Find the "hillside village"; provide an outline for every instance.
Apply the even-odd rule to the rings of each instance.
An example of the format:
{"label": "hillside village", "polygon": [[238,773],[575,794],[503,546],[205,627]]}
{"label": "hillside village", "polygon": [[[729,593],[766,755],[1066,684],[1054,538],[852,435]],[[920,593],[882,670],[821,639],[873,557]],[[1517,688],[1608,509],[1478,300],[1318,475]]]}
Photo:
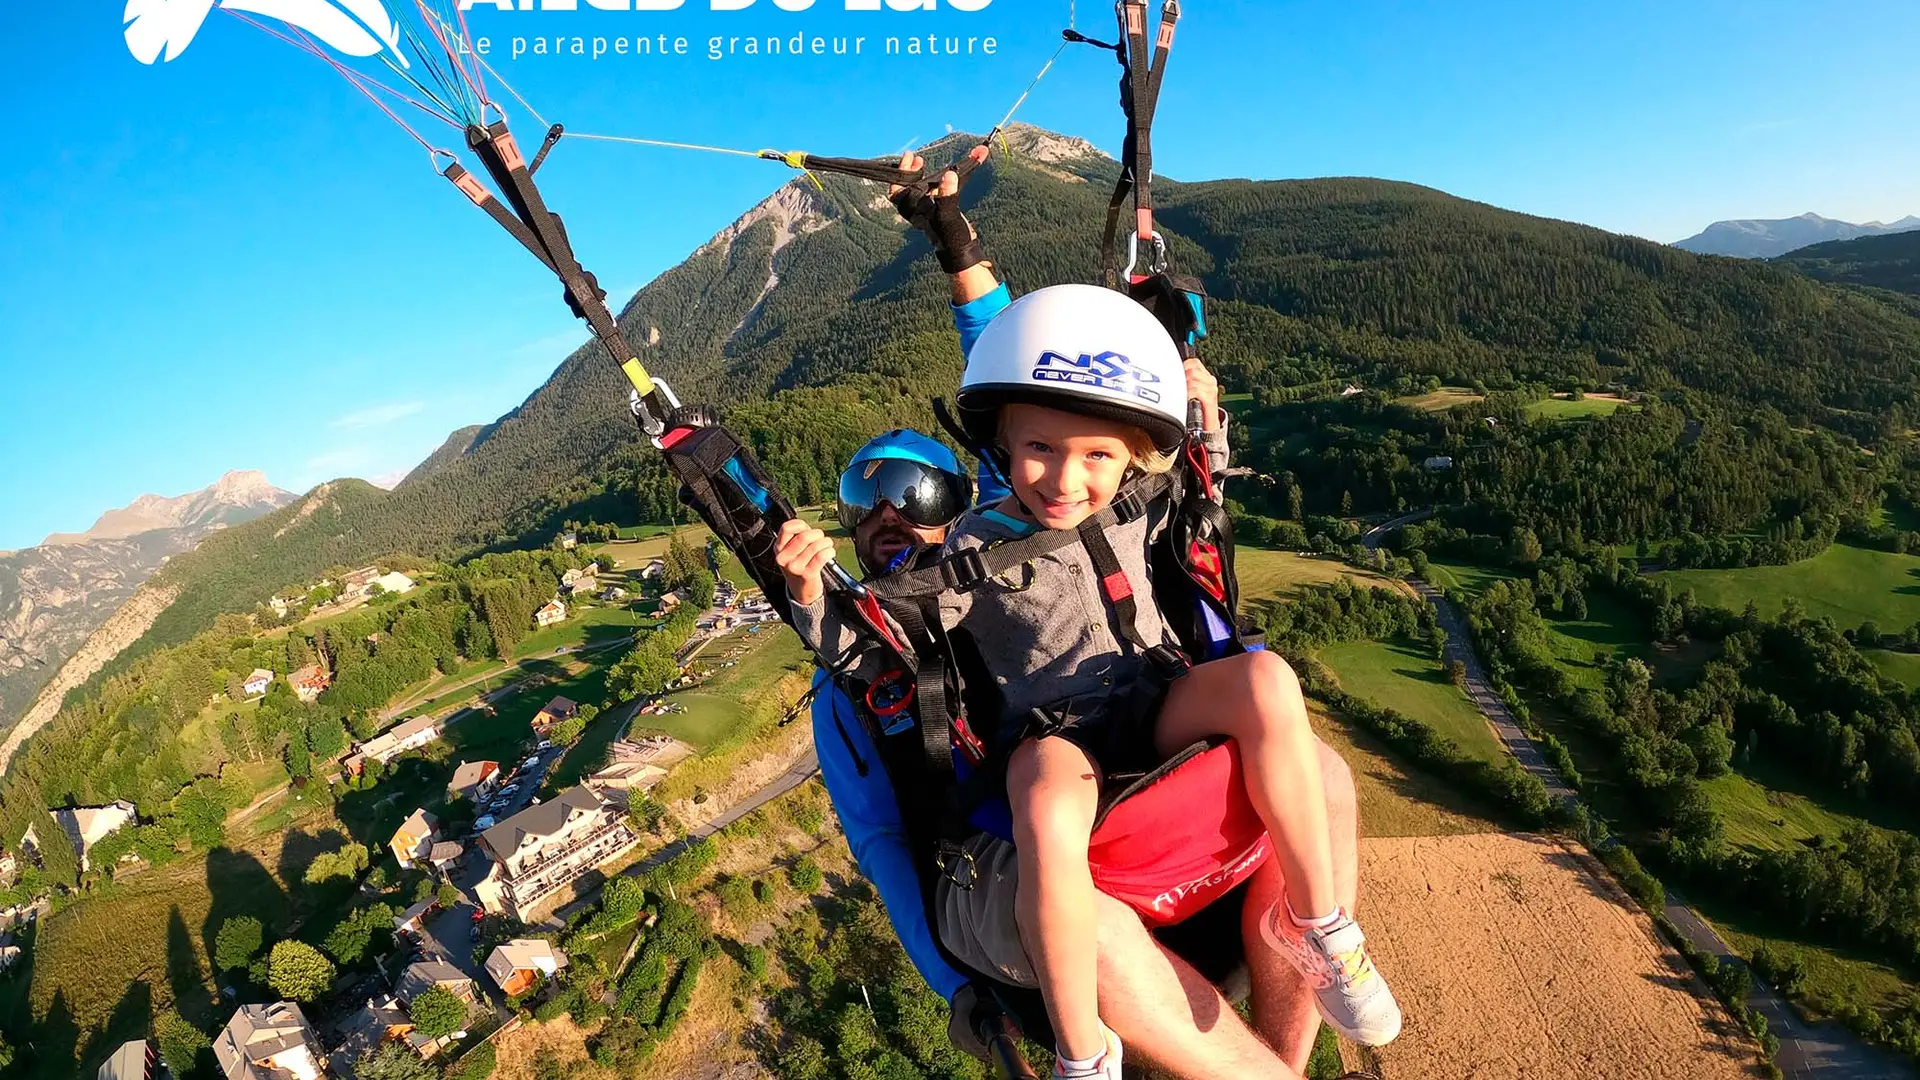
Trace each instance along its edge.
{"label": "hillside village", "polygon": [[[774,613],[756,594],[710,572],[706,561],[675,540],[668,558],[648,558],[618,571],[589,556],[558,571],[552,594],[529,613],[528,632],[550,631],[585,613],[654,612],[654,629],[593,646],[602,678],[619,655],[605,646],[657,639],[670,665],[655,687],[629,679],[624,696],[589,705],[542,689],[552,679],[535,674],[492,694],[442,695],[341,748],[329,761],[315,759],[292,786],[304,800],[320,783],[336,802],[366,796],[408,812],[373,844],[351,844],[315,863],[356,879],[381,877],[382,856],[418,898],[372,929],[394,938],[394,951],[377,959],[369,976],[342,974],[306,997],[233,1004],[211,1047],[224,1078],[353,1076],[356,1062],[390,1043],[429,1059],[454,1047],[464,1033],[416,1018],[419,997],[441,989],[460,1001],[472,1022],[493,1031],[568,965],[565,952],[551,944],[557,909],[659,841],[660,810],[647,795],[698,750],[664,731],[645,731],[636,722],[685,711],[663,697],[737,665]],[[51,807],[57,837],[77,858],[83,888],[34,886],[3,914],[16,930],[0,941],[0,967],[21,952],[12,940],[48,913],[122,881],[137,881],[151,860],[145,847],[115,840],[151,828],[134,803],[123,799],[105,805]],[[333,621],[371,603],[394,605],[422,586],[410,575],[373,566],[329,578],[271,608],[288,624],[255,631],[267,635]],[[258,666],[237,679],[235,700],[216,694],[207,708],[248,707],[281,693],[300,706],[324,709],[335,691],[335,672],[322,657],[289,672]],[[461,752],[467,728],[496,723],[511,701],[545,694],[516,737],[504,729],[484,743],[510,752],[480,759]],[[334,962],[296,941],[273,946],[271,962],[223,989],[226,998],[282,987],[281,954],[296,945],[331,973]],[[150,1040],[132,1040],[117,1049],[99,1069],[101,1078],[148,1077],[162,1058]],[[17,866],[46,866],[46,842],[29,827],[0,859],[0,885],[21,881]],[[417,788],[415,764],[452,770],[439,791]],[[531,933],[481,946],[481,922]],[[573,752],[592,728],[600,733],[592,759],[576,763]],[[734,641],[711,665],[695,659],[711,641]],[[584,652],[585,644],[560,644],[558,656]]]}

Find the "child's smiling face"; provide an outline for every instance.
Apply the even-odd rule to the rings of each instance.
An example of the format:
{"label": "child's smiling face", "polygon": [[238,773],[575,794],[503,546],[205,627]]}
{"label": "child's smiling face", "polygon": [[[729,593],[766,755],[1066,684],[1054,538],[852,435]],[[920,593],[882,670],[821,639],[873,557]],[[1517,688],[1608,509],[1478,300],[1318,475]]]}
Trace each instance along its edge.
{"label": "child's smiling face", "polygon": [[1009,481],[1018,498],[1039,523],[1050,529],[1071,529],[1111,503],[1133,461],[1128,442],[1138,440],[1138,430],[1129,425],[1031,404],[1006,405],[1002,418],[1002,437],[1011,459]]}

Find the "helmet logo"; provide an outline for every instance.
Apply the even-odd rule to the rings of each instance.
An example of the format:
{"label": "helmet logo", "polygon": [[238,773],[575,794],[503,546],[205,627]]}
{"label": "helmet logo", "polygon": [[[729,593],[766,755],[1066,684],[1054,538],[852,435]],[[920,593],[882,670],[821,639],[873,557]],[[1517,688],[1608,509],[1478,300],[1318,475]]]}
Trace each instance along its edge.
{"label": "helmet logo", "polygon": [[1037,381],[1054,382],[1093,387],[1118,394],[1134,396],[1152,404],[1160,401],[1160,393],[1144,384],[1159,383],[1159,377],[1143,367],[1137,366],[1125,355],[1110,351],[1095,354],[1083,353],[1076,359],[1050,350],[1041,355],[1031,371],[1031,378]]}

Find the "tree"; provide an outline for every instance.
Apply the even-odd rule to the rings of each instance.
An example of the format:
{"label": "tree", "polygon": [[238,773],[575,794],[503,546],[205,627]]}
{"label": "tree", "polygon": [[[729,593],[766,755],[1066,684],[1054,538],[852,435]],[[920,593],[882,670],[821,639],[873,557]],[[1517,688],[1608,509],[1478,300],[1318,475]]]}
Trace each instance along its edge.
{"label": "tree", "polygon": [[357,843],[349,843],[337,851],[324,853],[316,857],[303,874],[303,881],[309,885],[317,885],[333,879],[353,879],[369,865],[369,852],[365,846]]}
{"label": "tree", "polygon": [[356,965],[363,962],[371,951],[377,952],[384,949],[392,934],[393,909],[384,903],[374,903],[351,913],[329,932],[323,944],[324,950],[343,965]]}
{"label": "tree", "polygon": [[328,716],[315,721],[307,728],[307,737],[310,753],[319,760],[330,761],[339,755],[347,746],[347,730],[339,718]]}
{"label": "tree", "polygon": [[355,1064],[353,1072],[357,1080],[440,1080],[440,1073],[416,1053],[402,1040],[386,1042]]}
{"label": "tree", "polygon": [[1465,663],[1460,658],[1449,661],[1447,668],[1450,681],[1457,687],[1464,691],[1467,689],[1468,673]]}
{"label": "tree", "polygon": [[264,944],[264,928],[259,920],[250,916],[236,916],[225,920],[216,936],[214,958],[216,971],[231,971],[245,969]]}
{"label": "tree", "polygon": [[305,1003],[313,1002],[327,991],[336,973],[335,965],[311,945],[296,941],[280,941],[270,951],[269,986],[286,998]]}
{"label": "tree", "polygon": [[436,890],[435,901],[442,908],[452,908],[459,902],[461,894],[456,886],[450,881],[442,881]]}
{"label": "tree", "polygon": [[285,761],[289,776],[297,780],[309,776],[311,772],[311,757],[305,727],[295,723],[288,732],[288,739],[285,754]]}
{"label": "tree", "polygon": [[196,1074],[201,1056],[212,1048],[208,1035],[173,1011],[169,1011],[157,1017],[154,1023],[154,1032],[160,1055],[175,1077],[184,1078]]}
{"label": "tree", "polygon": [[559,746],[571,746],[581,738],[587,725],[586,717],[577,716],[556,723],[548,730],[547,737]]}
{"label": "tree", "polygon": [[465,1002],[445,988],[435,987],[414,998],[408,1009],[409,1015],[420,1032],[430,1037],[437,1038],[465,1028],[469,1011]]}

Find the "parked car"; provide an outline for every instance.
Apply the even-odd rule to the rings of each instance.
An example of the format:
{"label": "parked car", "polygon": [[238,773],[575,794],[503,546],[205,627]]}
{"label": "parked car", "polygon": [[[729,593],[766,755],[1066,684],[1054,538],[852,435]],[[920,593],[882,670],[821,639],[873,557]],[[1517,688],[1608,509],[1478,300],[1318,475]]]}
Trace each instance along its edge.
{"label": "parked car", "polygon": [[537,749],[544,751],[553,748],[554,744],[551,740],[542,739],[537,745]]}

